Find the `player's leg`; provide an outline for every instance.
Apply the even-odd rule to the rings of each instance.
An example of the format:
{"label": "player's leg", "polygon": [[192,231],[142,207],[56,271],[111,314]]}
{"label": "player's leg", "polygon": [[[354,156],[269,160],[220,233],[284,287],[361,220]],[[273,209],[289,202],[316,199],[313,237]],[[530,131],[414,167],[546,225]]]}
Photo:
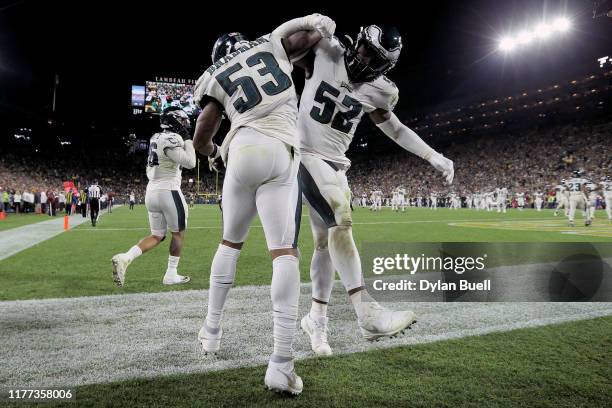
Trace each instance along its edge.
{"label": "player's leg", "polygon": [[304,156],[300,167],[299,184],[312,207],[327,224],[329,232],[329,239],[328,244],[333,266],[338,273],[355,309],[363,335],[370,340],[381,336],[394,334],[410,326],[414,320],[414,314],[410,312],[391,312],[380,307],[367,293],[363,279],[360,258],[352,234],[352,217],[349,204],[350,192],[345,173],[337,170],[324,161],[311,156]]}
{"label": "player's leg", "polygon": [[333,287],[334,277],[334,269],[328,247],[328,229],[326,224],[316,211],[313,210],[311,205],[309,204],[310,223],[314,241],[314,250],[311,262],[310,271],[310,276],[312,284],[312,299],[310,311],[301,320],[301,327],[310,337],[312,350],[318,355],[331,355],[332,352],[327,339],[327,308]]}
{"label": "player's leg", "polygon": [[202,343],[205,352],[215,352],[219,350],[222,333],[221,323],[224,307],[228,293],[233,284],[236,271],[236,267],[243,244],[247,237],[250,224],[256,215],[255,196],[255,190],[257,186],[249,185],[243,182],[242,173],[248,173],[250,167],[255,174],[256,170],[252,166],[260,162],[245,156],[246,152],[241,149],[240,139],[237,134],[230,147],[228,165],[223,185],[222,215],[223,219],[223,236],[212,261],[210,273],[210,283],[207,316],[198,337]]}
{"label": "player's leg", "polygon": [[160,202],[162,211],[168,225],[168,229],[172,234],[169,250],[169,254],[167,268],[163,280],[163,284],[170,285],[186,283],[190,281],[190,277],[186,276],[182,276],[178,274],[178,267],[180,260],[180,254],[183,246],[184,232],[186,229],[188,218],[188,210],[186,202],[182,193],[180,190],[171,190],[173,191],[163,190]]}
{"label": "player's leg", "polygon": [[126,253],[120,253],[112,257],[113,271],[113,279],[118,286],[123,286],[127,269],[131,262],[138,257],[154,248],[165,239],[167,224],[161,209],[160,202],[160,196],[164,191],[151,191],[146,194],[145,202],[149,216],[149,223],[152,234],[144,238],[136,245],[132,246]]}
{"label": "player's leg", "polygon": [[[272,268],[271,297],[273,309],[273,334],[274,346],[265,377],[265,385],[272,390],[289,392],[295,394],[301,393],[303,386],[301,378],[295,373],[293,362],[293,344],[298,316],[298,304],[300,288],[300,279],[297,243],[301,218],[302,201],[296,176],[299,164],[299,156],[283,142],[273,138],[261,136],[265,138],[257,147],[260,156],[263,149],[266,157],[262,160],[267,167],[261,173],[262,184],[256,190],[256,201],[257,211],[262,223],[267,244],[272,260]],[[253,182],[259,177],[254,174]]]}
{"label": "player's leg", "polygon": [[605,199],[606,211],[608,219],[608,220],[612,220],[612,197],[608,197]]}
{"label": "player's leg", "polygon": [[576,210],[578,203],[578,198],[573,196],[570,196],[569,201],[569,212],[568,217],[570,226],[574,227],[574,219]]}

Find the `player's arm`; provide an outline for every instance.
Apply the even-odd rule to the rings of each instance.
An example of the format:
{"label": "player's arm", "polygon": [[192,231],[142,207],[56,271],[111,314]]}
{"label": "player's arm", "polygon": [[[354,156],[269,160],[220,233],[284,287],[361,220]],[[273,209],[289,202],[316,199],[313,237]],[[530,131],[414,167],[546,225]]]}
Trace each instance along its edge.
{"label": "player's arm", "polygon": [[382,109],[376,109],[370,113],[370,117],[379,129],[404,149],[422,158],[430,163],[433,167],[442,172],[448,184],[452,183],[454,176],[454,166],[453,162],[434,150],[426,143],[413,131],[402,123],[393,112]]}
{"label": "player's arm", "polygon": [[213,138],[220,126],[222,119],[222,110],[218,102],[214,101],[209,101],[203,108],[198,117],[196,123],[193,144],[196,150],[203,155],[210,156],[217,153],[218,148],[212,141]]}
{"label": "player's arm", "polygon": [[182,167],[187,169],[191,169],[195,167],[196,163],[196,157],[194,148],[192,140],[185,140],[184,147],[177,146],[175,147],[168,147],[164,148],[164,152],[168,158],[178,164]]}
{"label": "player's arm", "polygon": [[313,14],[304,17],[293,19],[284,23],[273,31],[270,35],[280,38],[284,48],[290,59],[295,60],[301,59],[304,54],[322,38],[331,38],[334,34],[336,25],[334,21],[328,17],[318,14]]}

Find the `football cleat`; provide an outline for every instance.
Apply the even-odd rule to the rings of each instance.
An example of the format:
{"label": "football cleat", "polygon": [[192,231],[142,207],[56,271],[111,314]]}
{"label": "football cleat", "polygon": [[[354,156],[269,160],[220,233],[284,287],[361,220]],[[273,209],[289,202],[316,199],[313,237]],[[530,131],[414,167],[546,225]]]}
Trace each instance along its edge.
{"label": "football cleat", "polygon": [[386,337],[392,337],[402,332],[416,322],[416,315],[411,311],[392,311],[381,306],[376,302],[365,302],[361,304],[362,310],[362,318],[358,322],[362,334],[366,340],[372,341]]}
{"label": "football cleat", "polygon": [[200,330],[198,336],[198,340],[202,343],[204,354],[211,353],[215,353],[219,351],[220,347],[220,343],[223,333],[223,331],[220,327],[218,333],[214,334],[208,332],[208,331],[205,323]]}
{"label": "football cleat", "polygon": [[592,223],[592,221],[591,220],[587,220],[586,222],[585,220],[585,227],[587,227],[591,225]]}
{"label": "football cleat", "polygon": [[174,285],[187,283],[191,280],[189,276],[175,275],[173,276],[164,276],[163,283],[165,285]]}
{"label": "football cleat", "polygon": [[574,226],[575,228],[575,224],[574,221],[569,221],[569,226],[573,228]]}
{"label": "football cleat", "polygon": [[293,395],[299,395],[303,389],[303,383],[301,378],[295,373],[293,360],[285,363],[277,363],[270,361],[267,368],[264,381],[267,388],[272,391],[282,393],[289,393]]}
{"label": "football cleat", "polygon": [[122,254],[118,254],[112,257],[113,271],[113,279],[115,283],[118,287],[122,287],[124,284],[126,271],[131,261],[127,255],[123,253]]}
{"label": "football cleat", "polygon": [[325,356],[332,355],[332,351],[328,343],[327,336],[327,327],[328,317],[321,317],[313,320],[308,313],[307,315],[302,318],[301,325],[302,330],[310,337],[312,350],[316,355]]}

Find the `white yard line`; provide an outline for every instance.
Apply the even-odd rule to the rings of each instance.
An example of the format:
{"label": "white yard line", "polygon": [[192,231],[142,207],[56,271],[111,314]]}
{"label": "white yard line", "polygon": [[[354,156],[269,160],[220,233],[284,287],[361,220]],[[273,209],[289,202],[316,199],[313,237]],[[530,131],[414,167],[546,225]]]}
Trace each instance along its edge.
{"label": "white yard line", "polygon": [[[14,228],[0,232],[0,261],[42,242],[47,240],[63,232],[64,216],[59,216],[49,220]],[[79,215],[70,216],[69,224],[71,229],[72,228],[90,220],[90,218],[84,218]]]}
{"label": "white yard line", "polygon": [[[201,290],[59,299],[0,302],[0,362],[0,387],[36,387],[67,386],[173,374],[202,372],[265,364],[272,350],[272,322],[269,286],[255,287],[236,287],[230,292],[223,323],[224,335],[221,352],[214,356],[203,356],[196,335],[202,323],[209,291]],[[598,317],[612,314],[612,303],[387,303],[392,308],[411,308],[417,313],[418,323],[402,337],[374,343],[365,342],[360,336],[353,311],[341,286],[337,282],[330,309],[330,342],[336,354],[353,353],[373,349],[430,342],[461,337]],[[294,344],[298,358],[312,357],[307,337],[300,332]],[[303,284],[300,306],[300,317],[309,309],[310,285]]]}
{"label": "white yard line", "polygon": [[[399,221],[362,222],[353,222],[353,225],[376,225],[399,224],[408,224],[431,223],[448,223],[471,222],[482,222],[486,221],[497,222],[500,220],[489,219],[473,220],[467,220],[421,220]],[[74,231],[85,232],[114,231],[126,231],[149,230],[149,228],[143,227],[109,228],[105,228],[90,229],[77,229]],[[222,229],[222,225],[216,226],[194,226],[190,225],[186,228],[189,230],[196,229]],[[530,219],[526,221],[544,221],[549,219]],[[262,225],[253,225],[249,228],[262,228]],[[301,225],[305,226],[310,224],[302,222]]]}

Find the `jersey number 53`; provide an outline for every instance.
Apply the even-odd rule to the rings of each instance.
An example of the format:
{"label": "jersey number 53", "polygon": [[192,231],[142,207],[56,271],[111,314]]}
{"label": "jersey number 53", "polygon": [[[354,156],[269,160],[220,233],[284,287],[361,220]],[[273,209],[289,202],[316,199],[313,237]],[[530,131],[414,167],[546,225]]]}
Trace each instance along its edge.
{"label": "jersey number 53", "polygon": [[[253,78],[245,75],[232,80],[230,78],[231,75],[243,69],[243,67],[240,63],[236,63],[214,77],[227,94],[231,97],[241,87],[246,99],[242,97],[238,98],[233,104],[238,113],[243,113],[258,105],[262,100],[262,96]],[[268,52],[259,52],[246,59],[246,63],[250,68],[263,63],[263,67],[257,70],[258,74],[263,77],[268,74],[272,75],[274,81],[268,81],[261,85],[261,89],[267,95],[272,96],[280,93],[291,87],[292,83],[291,78],[282,71],[273,55]]]}

